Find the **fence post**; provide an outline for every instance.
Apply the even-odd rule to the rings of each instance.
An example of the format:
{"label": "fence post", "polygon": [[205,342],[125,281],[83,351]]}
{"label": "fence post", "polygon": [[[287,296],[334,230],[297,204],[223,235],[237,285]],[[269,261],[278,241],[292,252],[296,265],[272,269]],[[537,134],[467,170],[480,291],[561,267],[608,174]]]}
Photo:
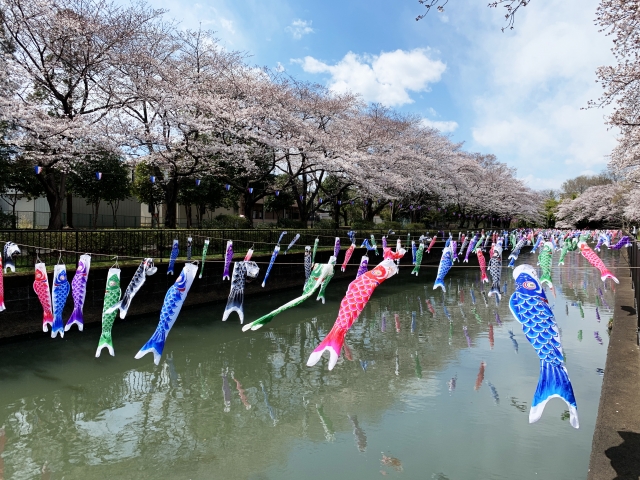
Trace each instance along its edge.
{"label": "fence post", "polygon": [[79,257],[79,232],[80,231],[76,230],[75,235],[75,242],[76,260],[76,265],[78,265]]}

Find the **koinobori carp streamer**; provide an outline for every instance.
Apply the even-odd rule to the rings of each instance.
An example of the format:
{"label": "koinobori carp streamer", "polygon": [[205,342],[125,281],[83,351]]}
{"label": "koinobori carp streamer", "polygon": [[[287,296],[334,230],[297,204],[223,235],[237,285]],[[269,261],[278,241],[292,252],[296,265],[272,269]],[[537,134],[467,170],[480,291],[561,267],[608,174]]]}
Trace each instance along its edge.
{"label": "koinobori carp streamer", "polygon": [[324,351],[328,351],[330,356],[328,367],[331,371],[337,362],[341,352],[346,334],[366,305],[376,288],[388,278],[398,273],[398,267],[393,260],[401,258],[405,253],[405,249],[395,252],[388,248],[383,251],[384,260],[372,270],[365,273],[351,282],[345,296],[341,302],[338,317],[332,329],[325,338],[311,354],[307,362],[307,366],[314,366],[320,359]]}

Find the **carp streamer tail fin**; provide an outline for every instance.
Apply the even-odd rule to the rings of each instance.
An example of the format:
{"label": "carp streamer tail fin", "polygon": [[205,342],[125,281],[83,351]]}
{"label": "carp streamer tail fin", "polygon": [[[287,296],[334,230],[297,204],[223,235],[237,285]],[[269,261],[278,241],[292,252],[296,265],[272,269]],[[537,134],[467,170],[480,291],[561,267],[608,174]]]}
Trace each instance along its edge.
{"label": "carp streamer tail fin", "polygon": [[102,349],[106,348],[111,356],[115,356],[112,341],[112,337],[110,332],[108,333],[102,332],[100,337],[98,346],[96,352],[96,358],[100,356]]}
{"label": "carp streamer tail fin", "polygon": [[604,282],[607,278],[611,278],[615,283],[619,284],[619,280],[607,269],[605,268],[601,273],[601,280]]}
{"label": "carp streamer tail fin", "polygon": [[244,320],[243,304],[244,300],[244,291],[241,289],[236,289],[229,296],[227,304],[223,313],[222,321],[226,321],[234,310],[238,315],[240,319],[240,323],[242,324]]}
{"label": "carp streamer tail fin", "polygon": [[160,361],[166,339],[166,333],[160,330],[156,330],[153,335],[149,340],[140,350],[135,356],[134,359],[139,359],[148,353],[153,353],[154,358],[154,362],[157,366],[160,362]]}
{"label": "carp streamer tail fin", "polygon": [[488,296],[491,297],[495,295],[499,298],[497,299],[501,299],[500,286],[498,282],[494,282],[496,283],[493,283],[489,292],[488,291]]}
{"label": "carp streamer tail fin", "polygon": [[436,289],[439,287],[444,291],[442,292],[446,292],[446,287],[443,279],[436,279],[433,289],[435,290]]}
{"label": "carp streamer tail fin", "polygon": [[55,338],[59,333],[62,339],[64,336],[64,331],[65,331],[63,326],[62,319],[55,316],[52,325],[51,334],[51,338]]}
{"label": "carp streamer tail fin", "polygon": [[553,289],[553,285],[550,272],[548,272],[541,275],[540,280],[539,279],[541,285],[546,284],[550,287],[549,288]]}
{"label": "carp streamer tail fin", "polygon": [[321,358],[325,350],[329,352],[329,360],[328,369],[332,370],[336,364],[343,346],[347,330],[336,324],[321,343],[316,347],[309,357],[307,362],[307,366],[314,366]]}
{"label": "carp streamer tail fin", "polygon": [[79,331],[83,331],[83,314],[81,309],[75,306],[71,315],[64,328],[65,332],[70,330],[70,329],[74,324],[77,325]]}
{"label": "carp streamer tail fin", "polygon": [[547,403],[551,398],[558,397],[565,401],[569,409],[571,426],[575,428],[579,428],[579,424],[576,401],[572,387],[566,368],[562,365],[555,365],[544,360],[541,361],[539,382],[533,399],[528,422],[533,423],[539,420]]}
{"label": "carp streamer tail fin", "polygon": [[53,315],[51,311],[44,311],[43,318],[43,332],[48,332],[48,326],[53,326],[54,318],[53,320]]}

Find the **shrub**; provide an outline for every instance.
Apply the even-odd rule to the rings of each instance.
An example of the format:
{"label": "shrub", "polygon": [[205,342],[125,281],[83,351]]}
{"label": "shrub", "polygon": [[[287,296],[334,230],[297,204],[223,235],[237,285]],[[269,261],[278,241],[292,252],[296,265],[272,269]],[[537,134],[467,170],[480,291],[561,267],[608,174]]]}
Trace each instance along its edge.
{"label": "shrub", "polygon": [[277,226],[280,228],[287,228],[294,229],[292,228],[301,229],[306,229],[306,225],[302,222],[298,220],[295,220],[286,218],[282,218],[277,220]]}
{"label": "shrub", "polygon": [[423,233],[426,229],[425,224],[423,223],[408,223],[402,228],[416,233]]}
{"label": "shrub", "polygon": [[379,224],[375,225],[375,228],[382,230],[400,230],[404,229],[403,225],[399,222],[386,221]]}
{"label": "shrub", "polygon": [[11,213],[0,210],[0,229],[12,229],[13,227],[13,216]]}
{"label": "shrub", "polygon": [[376,224],[375,223],[371,221],[361,220],[357,220],[352,222],[352,224],[351,228],[354,230],[371,230],[377,228]]}
{"label": "shrub", "polygon": [[228,215],[222,214],[217,216],[212,220],[203,220],[203,228],[218,229],[243,229],[250,228],[250,222],[246,218],[233,215]]}
{"label": "shrub", "polygon": [[333,220],[327,219],[324,219],[314,222],[314,228],[319,229],[324,229],[331,230],[335,229],[335,224]]}

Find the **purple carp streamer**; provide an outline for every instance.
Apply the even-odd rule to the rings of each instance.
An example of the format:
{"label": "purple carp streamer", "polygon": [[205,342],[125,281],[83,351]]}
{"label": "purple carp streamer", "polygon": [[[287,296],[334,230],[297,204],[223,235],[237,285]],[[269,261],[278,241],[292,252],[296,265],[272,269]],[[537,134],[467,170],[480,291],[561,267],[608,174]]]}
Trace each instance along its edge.
{"label": "purple carp streamer", "polygon": [[229,271],[230,267],[233,257],[233,240],[227,241],[225,257],[225,261],[223,275],[222,279],[230,280],[230,275]]}

